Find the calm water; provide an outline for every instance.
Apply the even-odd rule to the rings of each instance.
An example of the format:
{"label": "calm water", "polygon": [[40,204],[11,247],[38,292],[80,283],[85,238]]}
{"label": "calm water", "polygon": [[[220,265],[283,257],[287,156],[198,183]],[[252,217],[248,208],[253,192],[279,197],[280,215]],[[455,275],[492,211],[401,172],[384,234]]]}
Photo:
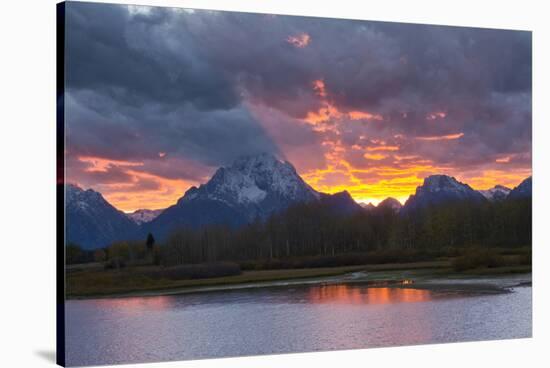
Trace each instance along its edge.
{"label": "calm water", "polygon": [[531,287],[514,288],[512,293],[487,295],[459,295],[423,290],[392,288],[370,288],[354,285],[329,285],[325,286],[307,286],[190,294],[189,295],[72,301],[67,302],[67,364],[74,366],[171,360],[360,348],[493,339],[531,337]]}

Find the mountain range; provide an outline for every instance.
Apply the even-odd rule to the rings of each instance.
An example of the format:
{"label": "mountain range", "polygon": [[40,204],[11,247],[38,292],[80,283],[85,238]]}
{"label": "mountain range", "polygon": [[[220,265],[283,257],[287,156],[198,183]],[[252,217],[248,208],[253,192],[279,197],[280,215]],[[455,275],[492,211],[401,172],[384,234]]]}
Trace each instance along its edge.
{"label": "mountain range", "polygon": [[452,201],[472,201],[477,202],[531,197],[531,177],[512,190],[501,186],[485,191],[477,191],[447,175],[434,175],[427,177],[403,206],[395,198],[387,198],[376,207],[372,205],[358,205],[347,191],[331,194],[317,192],[298,175],[293,165],[268,154],[240,158],[230,166],[219,168],[207,183],[189,189],[174,205],[162,210],[138,210],[130,214],[123,213],[108,203],[101,194],[90,189],[86,190],[70,184],[66,186],[66,215],[67,241],[76,243],[87,250],[107,246],[117,240],[143,239],[150,231],[157,239],[165,239],[173,230],[183,227],[197,228],[208,225],[223,225],[235,228],[256,221],[264,221],[272,215],[298,203],[321,202],[337,214],[348,215],[361,211],[369,211],[388,208],[396,212],[411,213],[419,209]]}

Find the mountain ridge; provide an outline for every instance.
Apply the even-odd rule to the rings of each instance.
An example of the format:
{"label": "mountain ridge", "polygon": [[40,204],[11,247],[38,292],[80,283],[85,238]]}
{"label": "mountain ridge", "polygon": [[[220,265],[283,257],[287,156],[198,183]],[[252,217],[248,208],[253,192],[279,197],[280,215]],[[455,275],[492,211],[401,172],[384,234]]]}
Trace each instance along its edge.
{"label": "mountain ridge", "polygon": [[505,200],[511,191],[511,189],[505,186],[501,185],[495,185],[494,187],[486,190],[479,190],[480,193],[489,200],[492,201],[500,201]]}
{"label": "mountain ridge", "polygon": [[73,242],[78,244],[85,249],[93,249],[106,246],[117,240],[123,240],[129,238],[138,230],[138,226],[123,213],[110,204],[100,193],[90,189],[85,190],[73,184],[67,184],[65,187],[65,201],[66,235],[67,243]]}
{"label": "mountain ridge", "polygon": [[376,207],[376,208],[381,209],[390,209],[396,212],[399,212],[403,207],[403,205],[396,199],[392,197],[388,197],[379,203]]}
{"label": "mountain ridge", "polygon": [[532,176],[530,176],[522,181],[519,185],[512,189],[507,197],[509,199],[517,199],[528,198],[532,196]]}
{"label": "mountain ridge", "polygon": [[[184,227],[195,228],[211,225],[238,227],[258,220],[263,221],[275,214],[295,204],[320,201],[337,214],[348,215],[363,211],[388,208],[404,214],[445,202],[465,200],[479,202],[490,200],[484,194],[457,180],[453,177],[445,175],[432,175],[425,178],[423,182],[403,205],[393,198],[387,198],[376,207],[357,203],[347,191],[331,194],[318,192],[306,183],[298,174],[292,164],[268,154],[254,156],[242,157],[229,166],[219,168],[211,179],[197,187],[190,187],[175,204],[163,210],[138,210],[131,214],[124,214],[106,201],[100,193],[91,189],[85,190],[70,184],[66,185],[67,199],[66,208],[68,220],[67,225],[67,240],[80,244],[86,248],[96,248],[105,246],[116,240],[143,239],[149,231],[160,240],[167,237],[174,229]],[[531,178],[529,177],[509,192],[506,198],[523,198],[531,195]],[[504,186],[496,186],[497,191],[502,192]],[[137,219],[132,219],[133,214]]]}
{"label": "mountain ridge", "polygon": [[447,175],[438,174],[426,177],[422,185],[417,187],[415,193],[408,198],[401,210],[405,213],[409,213],[413,211],[440,204],[456,201],[467,201],[482,202],[487,200],[482,194],[472,188],[467,184],[460,182],[455,178]]}

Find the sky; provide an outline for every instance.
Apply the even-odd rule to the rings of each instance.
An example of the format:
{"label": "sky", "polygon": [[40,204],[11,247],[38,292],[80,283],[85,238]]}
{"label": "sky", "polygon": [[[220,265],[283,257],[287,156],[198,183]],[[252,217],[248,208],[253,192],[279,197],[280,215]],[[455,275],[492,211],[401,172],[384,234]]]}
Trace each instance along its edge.
{"label": "sky", "polygon": [[126,212],[141,208],[160,209],[174,204],[189,187],[207,182],[218,167],[228,165],[241,156],[267,152],[292,163],[304,180],[318,191],[332,193],[347,190],[356,201],[377,203],[390,196],[404,202],[428,174],[449,174],[479,190],[499,184],[514,187],[531,174],[532,110],[532,61],[531,32],[225,12],[168,8],[68,2],[66,6],[65,156],[66,181],[99,191],[112,205]]}

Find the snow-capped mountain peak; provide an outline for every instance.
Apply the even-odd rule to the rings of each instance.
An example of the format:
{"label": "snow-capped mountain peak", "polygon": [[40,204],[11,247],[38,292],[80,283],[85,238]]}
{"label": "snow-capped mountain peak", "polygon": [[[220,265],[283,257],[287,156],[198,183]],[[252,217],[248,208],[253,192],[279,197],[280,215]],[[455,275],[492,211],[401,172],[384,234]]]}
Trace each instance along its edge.
{"label": "snow-capped mountain peak", "polygon": [[93,249],[106,246],[117,240],[128,239],[131,235],[137,229],[137,225],[133,222],[122,212],[117,209],[107,202],[100,193],[90,189],[85,190],[73,184],[65,185],[66,239],[67,243],[75,243],[86,249]]}
{"label": "snow-capped mountain peak", "polygon": [[277,159],[274,155],[264,154],[242,157],[229,166],[218,169],[209,182],[197,188],[191,188],[180,201],[187,201],[201,199],[217,200],[232,205],[240,205],[247,206],[260,204],[274,196],[289,200],[307,200],[319,198],[319,194],[302,180],[290,163]]}
{"label": "snow-capped mountain peak", "polygon": [[421,208],[442,203],[458,201],[487,201],[483,195],[466,184],[460,182],[453,177],[445,175],[433,175],[424,179],[424,182],[422,186],[417,187],[415,194],[410,196],[403,207],[405,213]]}
{"label": "snow-capped mountain peak", "polygon": [[419,190],[426,192],[450,191],[460,193],[465,193],[471,190],[471,188],[469,185],[462,183],[458,181],[453,177],[445,175],[432,175],[424,178],[424,183],[421,187],[417,188],[417,192]]}
{"label": "snow-capped mountain peak", "polygon": [[503,200],[507,197],[511,190],[510,188],[500,185],[496,185],[495,187],[485,190],[479,190],[480,193],[486,198],[491,201],[498,201]]}
{"label": "snow-capped mountain peak", "polygon": [[139,225],[150,222],[156,218],[161,212],[162,214],[163,209],[152,210],[148,209],[139,209],[131,213],[127,213],[126,215],[137,224]]}
{"label": "snow-capped mountain peak", "polygon": [[68,184],[65,186],[66,200],[67,205],[69,205],[80,208],[81,210],[85,210],[90,207],[101,206],[105,206],[108,204],[100,193],[90,189],[85,190],[75,184]]}
{"label": "snow-capped mountain peak", "polygon": [[317,193],[302,180],[298,175],[294,167],[288,162],[279,160],[272,155],[266,153],[255,156],[249,156],[243,157],[237,160],[229,167],[219,169],[214,176],[211,181],[207,184],[215,189],[214,193],[234,193],[237,202],[242,203],[258,203],[265,199],[269,191],[286,197],[295,198],[308,195],[318,197]]}
{"label": "snow-capped mountain peak", "polygon": [[220,224],[231,226],[238,226],[258,220],[264,220],[273,214],[280,212],[295,204],[321,199],[321,195],[308,185],[297,173],[294,167],[288,162],[281,160],[270,154],[259,154],[261,155],[241,157],[229,166],[219,168],[208,182],[197,187],[190,188],[178,201],[175,205],[168,208],[154,220],[145,225],[151,232],[165,236],[174,228],[178,226],[200,227],[205,225]]}

